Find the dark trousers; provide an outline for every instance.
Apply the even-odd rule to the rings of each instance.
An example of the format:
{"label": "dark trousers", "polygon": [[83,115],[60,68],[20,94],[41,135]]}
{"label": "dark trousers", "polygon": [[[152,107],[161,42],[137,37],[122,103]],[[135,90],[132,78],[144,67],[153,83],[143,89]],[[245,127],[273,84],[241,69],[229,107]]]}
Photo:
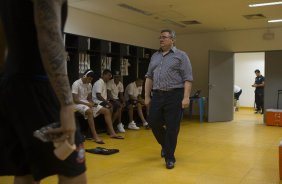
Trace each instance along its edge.
{"label": "dark trousers", "polygon": [[264,91],[261,89],[256,89],[255,92],[255,97],[256,109],[258,110],[262,110],[263,112],[264,100]]}
{"label": "dark trousers", "polygon": [[171,91],[159,91],[155,90],[152,97],[148,120],[151,127],[154,135],[159,144],[161,145],[163,150],[165,153],[165,157],[166,161],[176,161],[174,155],[177,143],[177,139],[180,127],[180,123],[183,115],[182,103],[183,97],[183,88],[175,89]]}

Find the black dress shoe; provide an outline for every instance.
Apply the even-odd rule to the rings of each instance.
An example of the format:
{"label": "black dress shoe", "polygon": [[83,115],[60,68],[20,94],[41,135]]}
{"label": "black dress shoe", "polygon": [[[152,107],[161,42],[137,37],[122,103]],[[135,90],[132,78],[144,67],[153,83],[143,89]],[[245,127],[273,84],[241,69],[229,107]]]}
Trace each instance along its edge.
{"label": "black dress shoe", "polygon": [[146,125],[145,128],[146,129],[148,130],[152,128],[148,125]]}
{"label": "black dress shoe", "polygon": [[163,149],[161,151],[161,156],[162,158],[165,157],[165,153]]}
{"label": "black dress shoe", "polygon": [[166,164],[166,168],[169,169],[173,169],[175,164],[173,161],[167,161]]}

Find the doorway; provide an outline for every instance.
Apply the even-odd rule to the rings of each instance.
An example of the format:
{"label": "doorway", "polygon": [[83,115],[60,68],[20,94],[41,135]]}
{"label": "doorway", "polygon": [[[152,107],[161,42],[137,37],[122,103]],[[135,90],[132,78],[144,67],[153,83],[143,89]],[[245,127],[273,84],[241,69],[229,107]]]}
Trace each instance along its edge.
{"label": "doorway", "polygon": [[259,69],[262,75],[265,76],[265,52],[246,52],[242,53],[235,53],[234,56],[234,84],[238,86],[242,89],[242,93],[239,99],[239,106],[245,108],[253,108],[255,107],[255,103],[254,92],[255,88],[251,86],[254,82],[256,77],[254,71],[257,69]]}
{"label": "doorway", "polygon": [[[228,121],[233,119],[233,113],[229,114],[231,108],[231,112],[233,112],[233,107],[234,78],[235,77],[234,72],[234,54],[230,52],[209,51],[209,93],[208,100],[209,98],[208,109],[208,122]],[[264,67],[259,68],[253,65],[249,71],[244,67],[239,72],[239,76],[243,76],[244,80],[250,79],[247,85],[250,88],[248,85],[253,85],[255,77],[254,72],[255,69],[260,69],[262,75],[266,76],[265,81],[266,84],[264,88],[264,116],[267,109],[274,109],[278,107],[281,108],[282,106],[282,101],[277,101],[278,97],[277,91],[282,89],[281,80],[282,76],[281,67],[282,50],[277,50],[273,51],[265,51],[263,59]],[[246,106],[254,107],[254,94],[252,91],[252,95],[246,98],[253,98],[252,103]],[[250,77],[247,77],[243,74],[248,74],[246,73],[250,74]],[[220,76],[225,79],[221,80]],[[242,94],[244,96],[244,88]]]}

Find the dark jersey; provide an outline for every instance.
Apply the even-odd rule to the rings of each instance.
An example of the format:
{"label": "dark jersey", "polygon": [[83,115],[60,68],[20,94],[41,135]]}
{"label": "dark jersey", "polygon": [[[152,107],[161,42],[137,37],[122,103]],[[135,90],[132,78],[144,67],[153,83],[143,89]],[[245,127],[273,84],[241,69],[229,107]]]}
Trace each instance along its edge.
{"label": "dark jersey", "polygon": [[[8,48],[8,55],[4,67],[3,73],[3,77],[18,76],[46,75],[42,62],[38,46],[37,34],[34,21],[33,4],[31,0],[0,0],[0,14],[4,28],[5,33],[7,38]],[[67,12],[67,3],[65,3],[62,8],[62,32],[66,20]]]}
{"label": "dark jersey", "polygon": [[[264,82],[265,78],[261,75],[255,78],[255,84],[262,84]],[[260,87],[256,87],[256,89],[261,89],[265,88],[262,86],[258,86]]]}
{"label": "dark jersey", "polygon": [[[0,17],[2,21],[7,39],[8,47],[8,56],[5,63],[3,77],[0,78],[0,172],[0,176],[5,175],[11,175],[22,176],[31,174],[36,181],[38,181],[45,177],[52,175],[57,174],[69,177],[77,176],[85,172],[84,151],[79,128],[77,129],[75,141],[78,149],[71,154],[66,160],[62,161],[56,158],[53,152],[55,147],[50,143],[44,143],[33,137],[33,132],[41,127],[51,123],[59,121],[59,104],[49,82],[45,77],[45,73],[39,51],[36,28],[34,23],[33,4],[31,0],[0,0]],[[62,7],[62,31],[66,20],[67,10],[67,2]],[[21,104],[24,108],[18,108],[14,104]],[[42,75],[44,80],[32,80],[35,79],[41,79],[37,77]]]}

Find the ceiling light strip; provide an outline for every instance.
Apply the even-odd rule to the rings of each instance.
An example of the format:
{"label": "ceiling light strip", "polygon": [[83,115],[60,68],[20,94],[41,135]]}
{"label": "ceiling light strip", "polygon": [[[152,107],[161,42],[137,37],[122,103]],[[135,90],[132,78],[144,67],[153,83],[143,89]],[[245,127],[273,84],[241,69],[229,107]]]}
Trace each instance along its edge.
{"label": "ceiling light strip", "polygon": [[275,20],[268,20],[269,24],[270,23],[282,22],[282,19],[279,19]]}
{"label": "ceiling light strip", "polygon": [[250,3],[249,7],[256,7],[265,6],[278,5],[282,4],[282,1],[277,1],[279,2],[273,2],[265,3],[251,4]]}

